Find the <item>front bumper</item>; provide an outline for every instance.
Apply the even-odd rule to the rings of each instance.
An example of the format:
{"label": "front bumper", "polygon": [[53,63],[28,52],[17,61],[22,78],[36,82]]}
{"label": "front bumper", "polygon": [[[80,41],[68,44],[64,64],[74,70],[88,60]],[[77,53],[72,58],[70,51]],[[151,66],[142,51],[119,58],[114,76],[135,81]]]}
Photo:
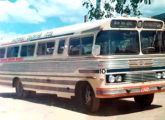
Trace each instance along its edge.
{"label": "front bumper", "polygon": [[156,82],[151,82],[137,83],[131,84],[115,85],[108,85],[111,87],[104,87],[96,88],[96,97],[99,98],[114,98],[127,97],[141,95],[150,94],[160,92],[165,92],[165,81],[154,81]]}

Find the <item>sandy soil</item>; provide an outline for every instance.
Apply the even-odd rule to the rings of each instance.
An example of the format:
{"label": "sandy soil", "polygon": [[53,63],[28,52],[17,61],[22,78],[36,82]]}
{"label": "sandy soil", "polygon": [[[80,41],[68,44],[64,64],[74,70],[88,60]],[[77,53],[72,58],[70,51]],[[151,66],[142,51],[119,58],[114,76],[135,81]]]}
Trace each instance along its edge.
{"label": "sandy soil", "polygon": [[94,114],[90,114],[85,111],[78,106],[80,105],[75,104],[74,98],[70,100],[66,99],[58,98],[54,95],[42,94],[37,94],[35,97],[22,100],[17,98],[15,94],[15,89],[3,87],[0,86],[0,120],[67,120],[120,120],[165,120],[165,93],[160,93],[156,94],[153,103],[150,107],[146,109],[142,109],[137,105],[134,102],[132,98],[123,99],[117,100],[116,99],[112,100],[107,100],[103,102],[100,111]]}

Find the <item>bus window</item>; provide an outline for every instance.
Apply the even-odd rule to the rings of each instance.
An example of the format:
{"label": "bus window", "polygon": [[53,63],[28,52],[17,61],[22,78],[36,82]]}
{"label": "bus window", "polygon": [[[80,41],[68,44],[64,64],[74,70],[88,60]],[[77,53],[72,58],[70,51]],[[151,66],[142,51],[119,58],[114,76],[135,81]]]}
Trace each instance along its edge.
{"label": "bus window", "polygon": [[48,42],[47,45],[46,55],[52,55],[54,51],[55,43],[56,42]]}
{"label": "bus window", "polygon": [[37,54],[38,56],[45,55],[46,51],[46,44],[44,43],[39,43],[38,46]]}
{"label": "bus window", "polygon": [[142,53],[145,54],[152,54],[165,53],[165,41],[163,39],[163,32],[159,31],[155,32],[157,31],[142,31],[141,34],[141,39]]}
{"label": "bus window", "polygon": [[138,33],[137,31],[133,31],[119,30],[121,31],[116,30],[110,31],[111,30],[107,31],[101,31],[98,35],[96,41],[96,45],[100,45],[101,49],[100,54],[103,55],[121,55],[134,54],[138,54],[140,50],[139,47],[139,42]]}
{"label": "bus window", "polygon": [[45,43],[39,43],[38,46],[37,54],[38,56],[45,55],[52,55],[54,50],[55,42],[47,42]]}
{"label": "bus window", "polygon": [[5,48],[0,48],[0,58],[4,58],[5,54]]}
{"label": "bus window", "polygon": [[15,46],[13,47],[8,47],[7,54],[7,58],[16,57],[18,56],[19,46]]}
{"label": "bus window", "polygon": [[87,36],[89,37],[85,37],[81,38],[81,40],[82,46],[81,44],[82,48],[82,55],[91,55],[92,51],[93,41],[93,36]]}
{"label": "bus window", "polygon": [[79,56],[80,54],[80,50],[81,52],[80,48],[81,50],[80,45],[80,38],[72,38],[71,40],[70,38],[69,45],[69,55],[76,56],[74,55]]}
{"label": "bus window", "polygon": [[65,40],[61,40],[59,41],[58,50],[58,54],[62,54],[64,50],[65,42]]}
{"label": "bus window", "polygon": [[30,44],[32,45],[23,45],[21,48],[21,57],[26,57],[35,55],[34,54],[35,44]]}

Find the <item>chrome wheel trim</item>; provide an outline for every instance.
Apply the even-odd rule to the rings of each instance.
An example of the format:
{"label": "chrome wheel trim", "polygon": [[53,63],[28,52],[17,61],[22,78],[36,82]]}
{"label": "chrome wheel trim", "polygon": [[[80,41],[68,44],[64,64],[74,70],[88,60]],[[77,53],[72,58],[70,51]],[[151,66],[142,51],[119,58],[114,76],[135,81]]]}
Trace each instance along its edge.
{"label": "chrome wheel trim", "polygon": [[90,86],[86,87],[85,98],[85,104],[90,104],[92,100],[92,93],[90,88],[88,87]]}

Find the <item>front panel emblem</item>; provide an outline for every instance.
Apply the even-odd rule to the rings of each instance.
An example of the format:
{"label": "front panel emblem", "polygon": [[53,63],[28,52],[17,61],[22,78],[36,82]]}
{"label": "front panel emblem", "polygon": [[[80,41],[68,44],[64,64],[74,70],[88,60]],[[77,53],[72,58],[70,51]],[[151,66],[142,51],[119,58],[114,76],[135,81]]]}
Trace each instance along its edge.
{"label": "front panel emblem", "polygon": [[145,65],[145,61],[141,60],[138,60],[137,63],[138,66],[144,66]]}
{"label": "front panel emblem", "polygon": [[100,69],[100,74],[106,74],[107,72],[107,70],[105,69]]}

